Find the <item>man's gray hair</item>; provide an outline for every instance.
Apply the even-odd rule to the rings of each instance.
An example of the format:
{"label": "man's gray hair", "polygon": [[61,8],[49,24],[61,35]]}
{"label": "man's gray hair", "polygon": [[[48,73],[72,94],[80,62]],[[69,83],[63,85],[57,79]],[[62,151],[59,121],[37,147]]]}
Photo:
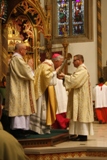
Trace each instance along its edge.
{"label": "man's gray hair", "polygon": [[24,43],[17,43],[15,46],[15,51],[18,51],[20,48],[24,46]]}
{"label": "man's gray hair", "polygon": [[54,58],[52,58],[52,61],[59,61],[59,60],[64,58],[64,56],[60,55]]}

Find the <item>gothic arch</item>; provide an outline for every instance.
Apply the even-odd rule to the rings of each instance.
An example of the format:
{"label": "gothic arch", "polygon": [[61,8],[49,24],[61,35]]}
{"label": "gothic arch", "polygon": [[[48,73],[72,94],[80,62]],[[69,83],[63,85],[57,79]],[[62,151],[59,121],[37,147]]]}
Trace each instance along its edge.
{"label": "gothic arch", "polygon": [[[7,20],[6,25],[3,25],[2,46],[2,57],[3,59],[2,64],[2,68],[6,68],[1,71],[5,74],[7,70],[7,64],[6,59],[8,52],[8,43],[7,41],[8,37],[8,33],[7,31],[8,25],[10,22],[10,20],[17,24],[17,29],[18,27],[18,22],[19,20],[21,24],[21,20],[25,22],[25,25],[23,22],[22,24],[24,27],[24,31],[26,34],[25,41],[28,35],[29,36],[31,40],[32,38],[31,36],[33,36],[33,41],[32,46],[33,50],[31,51],[34,52],[35,58],[35,64],[37,67],[38,55],[38,48],[40,47],[36,45],[38,45],[38,41],[40,41],[40,34],[42,34],[44,38],[45,39],[50,40],[51,38],[51,23],[50,12],[50,8],[48,8],[45,12],[41,6],[39,1],[37,0],[24,0],[19,2],[18,0],[16,1],[20,3],[17,3],[15,4],[13,8],[12,8]],[[30,28],[30,30],[27,29]],[[31,33],[32,31],[32,35]]]}
{"label": "gothic arch", "polygon": [[15,6],[15,8],[14,7],[10,15],[9,14],[9,18],[10,16],[15,9],[20,10],[23,14],[29,16],[31,19],[33,23],[34,27],[36,27],[37,28],[39,32],[43,33],[45,38],[51,37],[51,27],[50,20],[51,22],[50,15],[49,11],[48,11],[45,13],[39,2],[40,1],[34,0],[24,0],[22,1]]}

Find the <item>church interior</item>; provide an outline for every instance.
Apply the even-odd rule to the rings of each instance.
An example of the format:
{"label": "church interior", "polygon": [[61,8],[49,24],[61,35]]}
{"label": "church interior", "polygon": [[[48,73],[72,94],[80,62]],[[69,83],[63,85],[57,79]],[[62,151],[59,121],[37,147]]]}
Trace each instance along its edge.
{"label": "church interior", "polygon": [[[77,54],[82,54],[84,57],[86,65],[90,74],[92,89],[97,85],[99,77],[103,77],[106,82],[107,80],[107,44],[106,46],[107,38],[106,33],[107,23],[106,19],[107,15],[106,8],[107,4],[107,0],[14,0],[0,0],[0,73],[1,87],[2,85],[2,79],[6,76],[9,62],[14,52],[14,48],[17,43],[24,43],[27,48],[27,53],[24,58],[27,63],[32,59],[34,66],[33,66],[35,70],[39,64],[47,58],[50,59],[54,53],[58,53],[64,56],[65,60],[69,52],[71,55],[69,64],[65,66],[64,71],[66,74],[70,75],[75,69],[72,62],[72,57]],[[107,159],[107,133],[106,135],[107,127],[107,123],[100,124],[95,116],[94,127],[94,136],[89,136],[88,141],[84,142],[74,142],[69,140],[68,132],[69,128],[65,131],[60,133],[60,135],[55,136],[55,138],[46,136],[42,139],[39,137],[34,139],[26,140],[19,140],[24,149],[26,155],[32,160],[77,160],[82,159],[86,160],[90,159],[95,160],[100,160]],[[93,105],[94,108],[94,102]]]}

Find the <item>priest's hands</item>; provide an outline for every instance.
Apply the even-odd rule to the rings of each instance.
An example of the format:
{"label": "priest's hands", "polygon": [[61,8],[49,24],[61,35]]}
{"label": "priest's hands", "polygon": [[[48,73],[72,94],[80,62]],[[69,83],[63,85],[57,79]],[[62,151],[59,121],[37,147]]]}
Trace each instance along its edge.
{"label": "priest's hands", "polygon": [[60,69],[60,65],[57,69],[56,67],[56,72],[58,75],[58,73]]}
{"label": "priest's hands", "polygon": [[60,79],[64,79],[65,75],[62,71],[60,74],[59,73],[57,77]]}
{"label": "priest's hands", "polygon": [[62,66],[58,67],[56,70],[57,76],[57,78],[62,79],[64,79],[65,75],[63,72],[62,73],[60,69],[61,67]]}

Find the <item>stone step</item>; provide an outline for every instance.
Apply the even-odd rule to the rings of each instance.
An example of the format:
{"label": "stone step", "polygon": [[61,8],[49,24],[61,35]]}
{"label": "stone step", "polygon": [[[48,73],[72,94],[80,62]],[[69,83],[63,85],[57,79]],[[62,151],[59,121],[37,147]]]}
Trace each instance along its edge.
{"label": "stone step", "polygon": [[91,157],[83,157],[71,158],[65,158],[62,160],[107,160],[107,157],[93,157],[89,156]]}

